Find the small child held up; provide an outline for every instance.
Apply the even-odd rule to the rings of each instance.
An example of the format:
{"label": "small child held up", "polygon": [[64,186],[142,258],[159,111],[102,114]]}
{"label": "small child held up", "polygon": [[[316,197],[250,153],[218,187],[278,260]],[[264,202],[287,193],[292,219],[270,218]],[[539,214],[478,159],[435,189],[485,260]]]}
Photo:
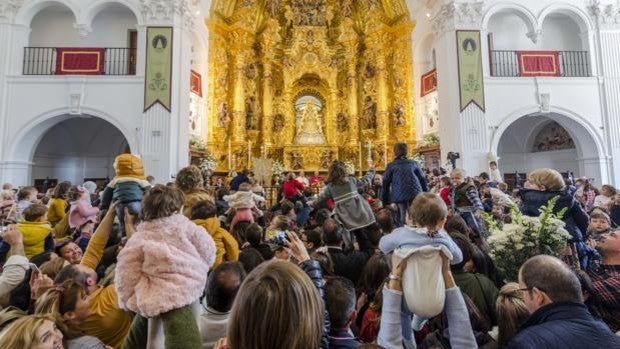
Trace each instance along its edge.
{"label": "small child held up", "polygon": [[17,223],[18,230],[22,233],[24,246],[25,256],[29,259],[36,255],[40,254],[46,251],[52,251],[54,248],[54,243],[52,233],[52,228],[47,219],[48,208],[44,205],[40,204],[32,204],[22,212],[23,219]]}
{"label": "small child held up", "polygon": [[216,250],[216,257],[215,262],[212,268],[214,269],[223,262],[232,261],[237,261],[239,254],[239,245],[235,238],[228,231],[221,227],[221,223],[217,216],[217,205],[207,200],[196,203],[192,208],[191,215],[191,220],[196,224],[203,227],[211,236],[215,242]]}
{"label": "small child held up", "polygon": [[611,229],[611,221],[609,215],[601,209],[594,209],[589,216],[589,223],[587,231],[587,237],[593,239],[597,239],[601,234],[608,233]]}
{"label": "small child held up", "polygon": [[67,198],[70,204],[69,217],[69,227],[79,232],[81,228],[89,222],[93,223],[97,223],[97,215],[99,212],[99,208],[91,206],[90,197],[90,193],[82,186],[72,186],[67,193]]}
{"label": "small child held up", "polygon": [[[448,213],[448,209],[445,203],[438,195],[430,193],[422,193],[415,198],[407,212],[406,225],[400,228],[395,229],[392,233],[381,238],[379,245],[380,250],[385,254],[391,253],[400,248],[415,249],[430,247],[444,248],[452,254],[451,264],[459,264],[462,260],[462,252],[444,229]],[[428,319],[414,315],[412,323],[408,308],[402,316],[403,336],[405,340],[411,340],[411,329],[419,331]],[[426,275],[416,275],[413,283],[420,285],[424,282],[421,278]],[[441,278],[442,259],[439,258],[437,268],[439,273],[436,278]]]}
{"label": "small child held up", "polygon": [[239,190],[233,194],[224,196],[224,200],[228,202],[230,208],[236,210],[230,225],[230,230],[232,231],[236,223],[243,221],[247,221],[254,224],[253,210],[257,212],[259,216],[262,216],[262,212],[257,208],[257,203],[264,202],[266,199],[252,192],[252,185],[248,183],[243,183],[239,186]]}

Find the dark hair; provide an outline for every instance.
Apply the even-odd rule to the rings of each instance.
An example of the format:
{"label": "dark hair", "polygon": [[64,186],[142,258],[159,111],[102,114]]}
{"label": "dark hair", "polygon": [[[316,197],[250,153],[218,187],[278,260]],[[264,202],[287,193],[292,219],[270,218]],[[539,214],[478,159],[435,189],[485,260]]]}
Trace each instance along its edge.
{"label": "dark hair", "polygon": [[32,204],[25,209],[24,208],[23,214],[24,220],[28,222],[35,222],[46,214],[48,210],[46,206],[41,204]]}
{"label": "dark hair", "polygon": [[287,215],[292,211],[293,211],[295,206],[290,200],[286,199],[285,199],[280,202],[281,208],[281,214],[283,215]]}
{"label": "dark hair", "polygon": [[197,188],[201,187],[203,182],[202,171],[196,166],[192,165],[183,168],[177,173],[175,181],[175,186],[179,189],[184,193],[188,193]]}
{"label": "dark hair", "polygon": [[245,230],[245,239],[251,246],[256,248],[261,244],[263,236],[263,231],[261,227],[256,223],[251,223]]}
{"label": "dark hair", "polygon": [[383,236],[383,235],[377,223],[374,223],[370,225],[365,229],[367,237],[370,243],[374,248],[378,247],[380,241]]}
{"label": "dark hair", "polygon": [[395,218],[395,214],[394,210],[390,207],[382,207],[376,215],[376,220],[379,227],[382,231],[388,233],[393,231],[396,227]]}
{"label": "dark hair", "polygon": [[30,186],[26,186],[19,189],[19,190],[17,193],[17,200],[19,201],[24,200],[33,193],[37,191],[38,190],[34,187]]}
{"label": "dark hair", "polygon": [[315,251],[309,256],[314,260],[318,262],[320,266],[324,277],[331,276],[335,275],[333,260],[328,252],[323,252]]}
{"label": "dark hair", "polygon": [[476,272],[484,275],[488,277],[495,284],[497,288],[501,288],[504,284],[503,280],[498,271],[492,258],[483,250],[474,244],[470,244],[472,248],[473,255],[472,256],[472,260],[474,264]]}
{"label": "dark hair", "polygon": [[319,231],[315,230],[306,230],[302,233],[307,237],[308,243],[312,243],[315,249],[321,246],[322,244],[321,234]]}
{"label": "dark hair", "polygon": [[569,267],[557,258],[545,255],[538,255],[527,260],[520,268],[519,277],[522,282],[528,287],[530,293],[532,288],[536,288],[546,293],[549,298],[554,302],[565,302],[582,303],[581,286],[577,277]]}
{"label": "dark hair", "polygon": [[453,215],[449,217],[445,225],[444,229],[451,235],[455,233],[461,234],[471,239],[473,232],[462,217],[459,215]]}
{"label": "dark hair", "polygon": [[54,251],[48,251],[41,253],[34,256],[30,258],[30,262],[36,265],[39,267],[46,262],[50,261],[51,259],[51,255]]}
{"label": "dark hair", "polygon": [[497,162],[495,161],[490,161],[489,163],[490,167],[492,165],[497,166]]}
{"label": "dark hair", "polygon": [[71,186],[71,182],[66,181],[60,182],[62,183],[57,184],[53,191],[52,198],[61,199],[66,199],[66,195],[69,190]]}
{"label": "dark hair", "polygon": [[192,206],[191,215],[191,220],[202,219],[206,219],[216,217],[217,213],[217,207],[212,201],[204,200],[197,203]]}
{"label": "dark hair", "polygon": [[456,244],[461,251],[463,256],[461,263],[451,265],[451,269],[457,271],[462,270],[466,262],[473,259],[473,246],[469,239],[465,236],[459,233],[450,233],[451,238]]}
{"label": "dark hair", "polygon": [[242,264],[238,262],[224,262],[219,265],[209,273],[206,290],[205,289],[207,306],[219,312],[229,312],[232,306],[236,295],[246,275],[245,271]]}
{"label": "dark hair", "polygon": [[347,169],[346,171],[346,166],[342,161],[336,160],[331,165],[329,169],[328,176],[325,183],[332,184],[343,184],[348,176]]}
{"label": "dark hair", "polygon": [[[601,317],[600,312],[601,303],[601,299],[598,292],[594,287],[592,281],[590,277],[584,270],[579,270],[575,272],[577,277],[580,283],[582,294],[584,297],[584,303],[588,308],[588,309],[593,316],[599,318]],[[585,299],[586,297],[587,294],[587,299]]]}
{"label": "dark hair", "polygon": [[79,284],[85,284],[88,277],[88,273],[80,272],[76,265],[71,264],[62,268],[58,273],[54,279],[54,284],[61,284],[68,280],[73,280]]}
{"label": "dark hair", "polygon": [[[80,190],[81,189],[77,186],[74,185],[70,187],[65,196],[67,200],[67,201],[72,202],[79,200],[80,197],[82,193]],[[81,190],[85,190],[87,189],[83,189]]]}
{"label": "dark hair", "polygon": [[336,330],[342,330],[347,328],[352,314],[355,311],[356,299],[355,289],[353,283],[347,278],[337,276],[328,278],[325,285],[325,294],[326,302],[332,328]]}
{"label": "dark hair", "polygon": [[156,185],[151,189],[149,190],[143,198],[140,214],[140,219],[143,221],[148,221],[160,218],[168,217],[180,211],[184,203],[184,196],[182,191],[176,188],[160,185]]}
{"label": "dark hair", "polygon": [[224,200],[223,198],[224,196],[229,195],[229,190],[225,187],[220,187],[216,192],[217,201],[218,200]]}
{"label": "dark hair", "polygon": [[340,228],[337,222],[334,219],[330,218],[325,220],[323,224],[323,240],[326,245],[331,245],[338,244],[342,242],[342,235],[340,231]]}
{"label": "dark hair", "polygon": [[322,226],[325,221],[326,220],[331,217],[332,213],[329,209],[324,209],[326,208],[318,210],[315,214],[314,217],[314,218],[316,222],[319,226]]}
{"label": "dark hair", "polygon": [[394,155],[396,158],[401,157],[407,157],[408,151],[408,146],[407,144],[402,142],[399,142],[394,144]]}
{"label": "dark hair", "polygon": [[243,267],[246,273],[248,274],[253,270],[259,265],[264,262],[264,259],[260,252],[254,248],[245,248],[240,252],[239,256],[238,261]]}
{"label": "dark hair", "polygon": [[489,180],[490,178],[488,173],[484,172],[482,172],[481,174],[480,172],[479,178],[481,178],[485,180]]}
{"label": "dark hair", "polygon": [[368,261],[363,270],[358,283],[358,292],[366,294],[369,300],[373,299],[375,294],[384,283],[390,272],[390,268],[386,256],[381,253],[374,253]]}
{"label": "dark hair", "polygon": [[247,231],[248,227],[253,224],[247,221],[240,221],[235,224],[233,228],[230,232],[241,245],[247,241],[246,232]]}

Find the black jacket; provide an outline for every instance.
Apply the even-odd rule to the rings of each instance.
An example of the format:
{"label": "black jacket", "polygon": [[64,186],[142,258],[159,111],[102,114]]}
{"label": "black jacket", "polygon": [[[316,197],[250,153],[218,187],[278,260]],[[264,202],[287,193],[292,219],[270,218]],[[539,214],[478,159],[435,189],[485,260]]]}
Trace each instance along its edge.
{"label": "black jacket", "polygon": [[538,349],[542,348],[549,349],[603,349],[620,348],[620,338],[610,331],[607,325],[594,319],[584,304],[565,302],[552,303],[542,307],[532,314],[528,320],[522,325],[517,335],[509,342],[508,349]]}
{"label": "black jacket", "polygon": [[356,285],[361,275],[363,269],[368,260],[374,254],[374,249],[367,237],[366,232],[363,230],[356,230],[355,233],[357,239],[359,250],[356,250],[345,252],[340,248],[334,247],[328,247],[328,251],[332,259],[334,267],[334,273],[338,276],[346,277]]}

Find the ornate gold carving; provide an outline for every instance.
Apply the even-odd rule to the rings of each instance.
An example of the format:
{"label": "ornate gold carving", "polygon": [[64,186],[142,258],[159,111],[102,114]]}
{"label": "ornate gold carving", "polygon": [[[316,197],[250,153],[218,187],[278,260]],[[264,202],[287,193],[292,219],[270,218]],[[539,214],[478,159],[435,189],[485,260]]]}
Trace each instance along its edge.
{"label": "ornate gold carving", "polygon": [[[207,24],[210,29],[208,128],[208,148],[216,158],[231,159],[230,167],[238,170],[248,165],[248,151],[254,156],[267,156],[284,163],[287,168],[324,169],[335,159],[352,161],[358,169],[360,148],[364,155],[363,168],[369,151],[359,146],[371,140],[374,144],[371,153],[378,168],[385,165],[384,157],[396,140],[413,144],[414,107],[411,38],[413,25],[408,18],[404,0],[216,0]],[[302,96],[312,96],[321,101],[321,109],[299,118],[296,103]],[[313,134],[312,142],[299,142],[299,134]],[[229,171],[228,161],[219,161],[218,171]]]}

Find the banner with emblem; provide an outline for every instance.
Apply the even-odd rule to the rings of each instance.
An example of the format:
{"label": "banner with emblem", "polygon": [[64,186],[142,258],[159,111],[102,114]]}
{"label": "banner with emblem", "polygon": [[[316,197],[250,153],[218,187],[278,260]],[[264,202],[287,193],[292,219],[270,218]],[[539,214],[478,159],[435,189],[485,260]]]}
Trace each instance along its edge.
{"label": "banner with emblem", "polygon": [[456,32],[459,79],[460,103],[460,110],[461,112],[468,107],[472,103],[476,105],[483,111],[485,111],[483,66],[482,63],[480,31],[470,30],[460,30]]}
{"label": "banner with emblem", "polygon": [[171,107],[172,50],[173,38],[173,31],[172,27],[147,27],[147,40],[146,61],[145,84],[145,91],[144,110],[145,112],[157,103],[161,104],[164,108],[170,111]]}

